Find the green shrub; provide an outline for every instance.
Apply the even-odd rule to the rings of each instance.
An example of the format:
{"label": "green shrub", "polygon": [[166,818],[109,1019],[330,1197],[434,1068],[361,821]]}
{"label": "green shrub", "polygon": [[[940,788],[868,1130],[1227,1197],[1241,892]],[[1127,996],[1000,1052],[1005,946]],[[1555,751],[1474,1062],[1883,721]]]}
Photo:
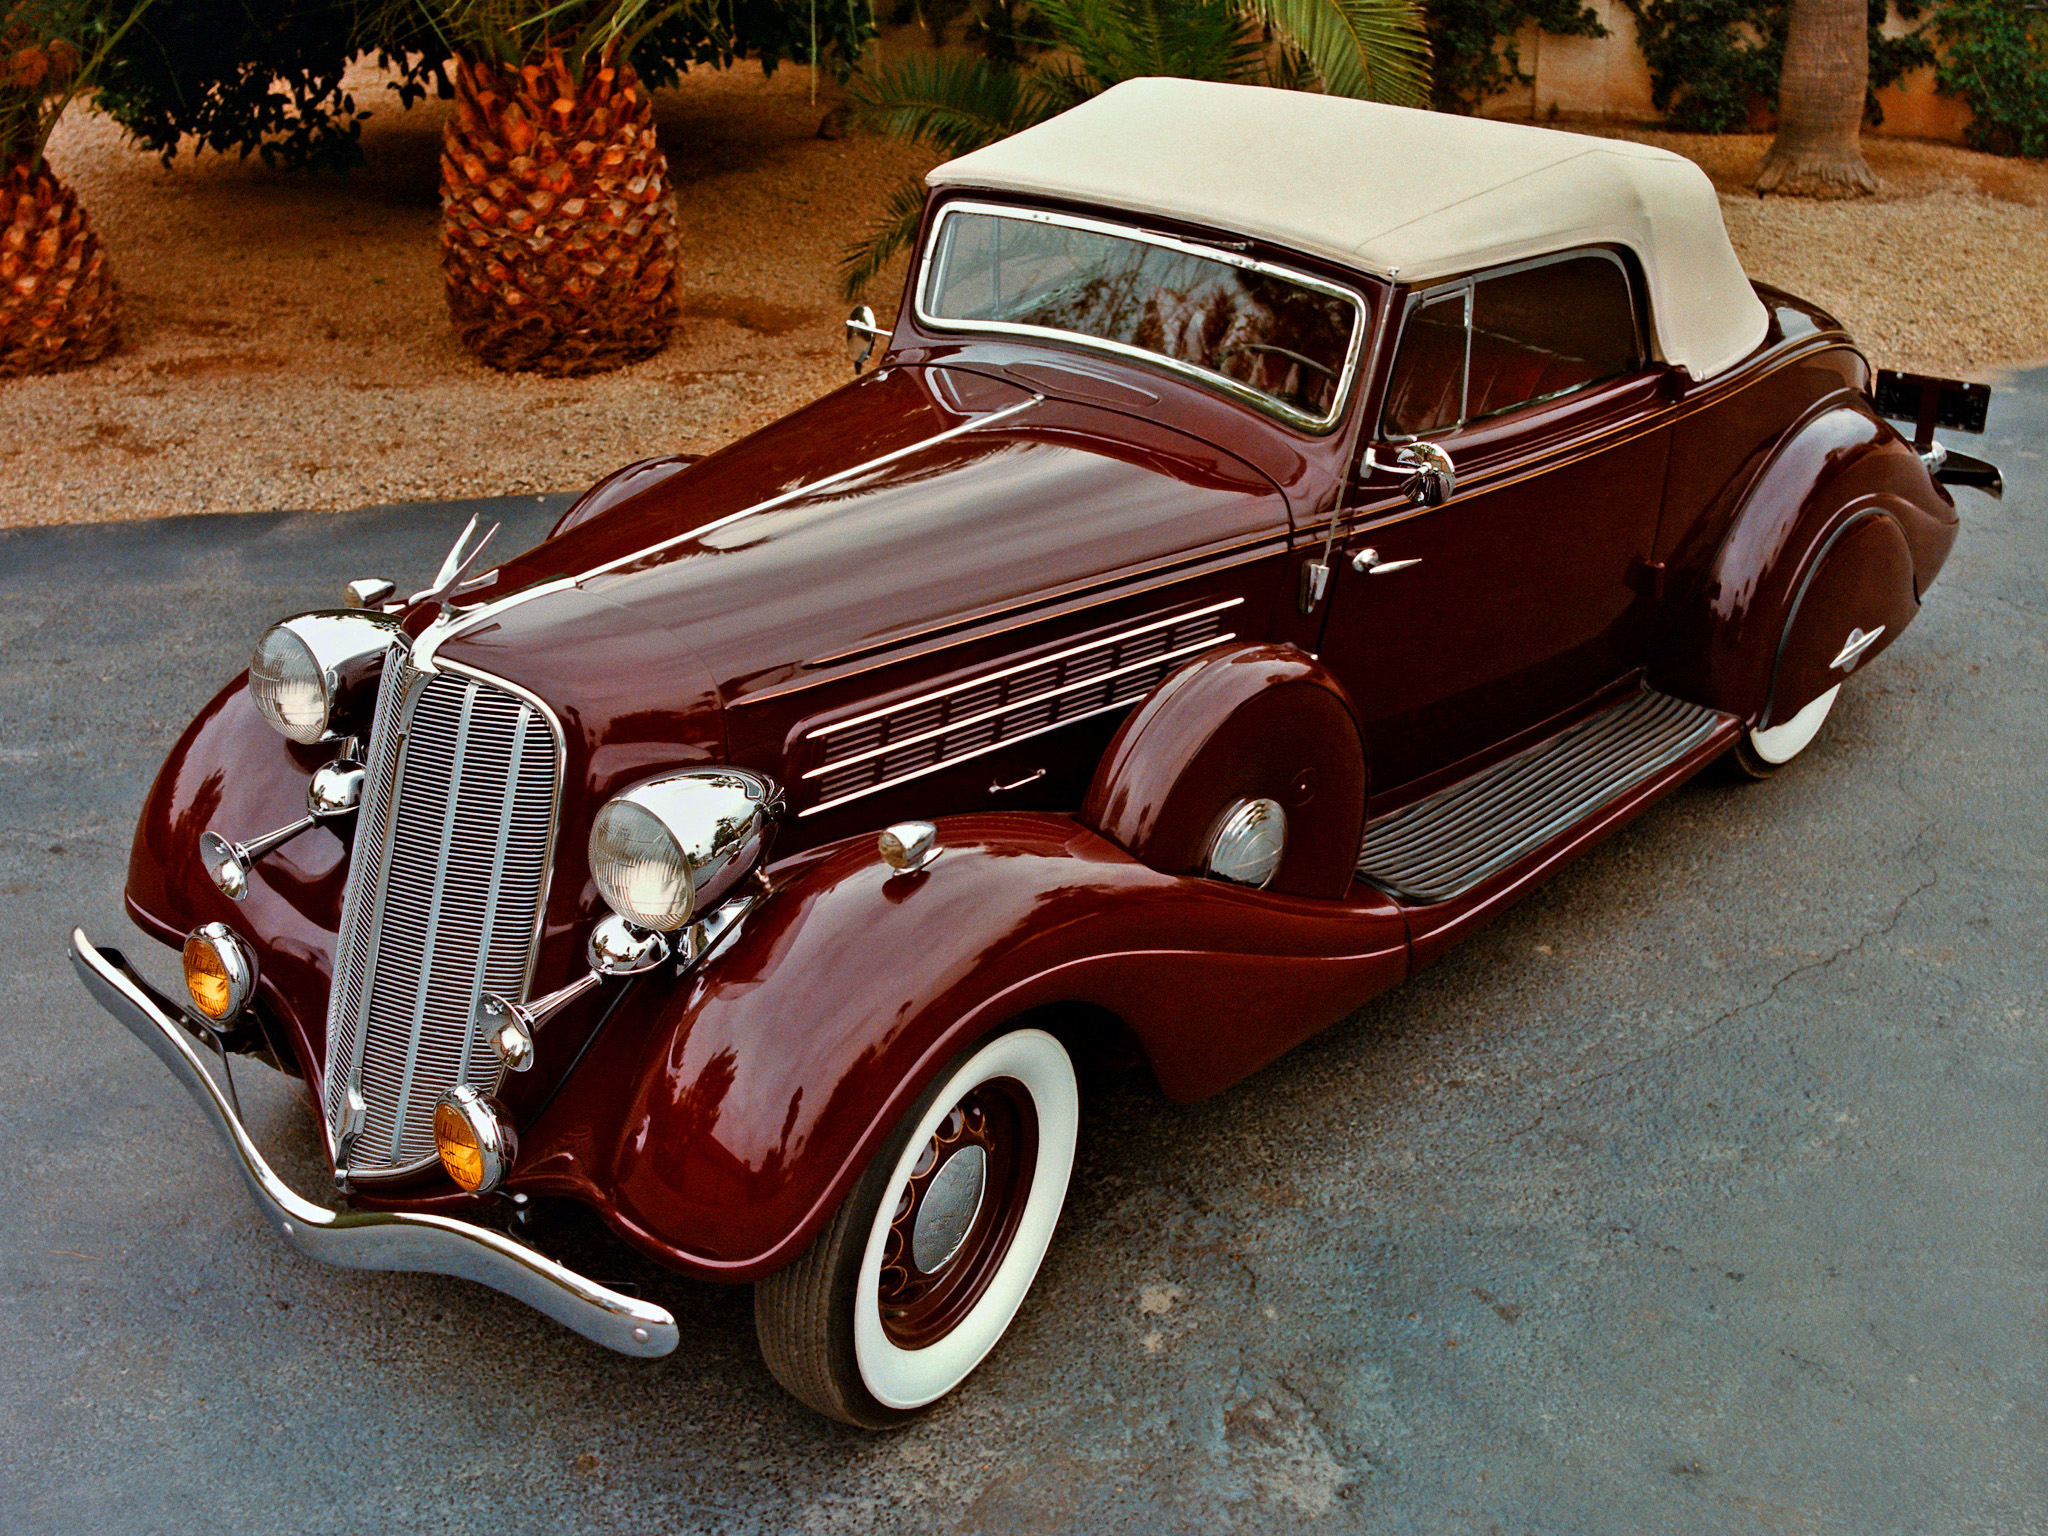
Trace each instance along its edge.
{"label": "green shrub", "polygon": [[[1745,131],[1754,107],[1775,107],[1789,16],[1789,0],[1624,0],[1637,19],[1639,47],[1651,71],[1653,101],[1670,127],[1684,131],[1717,133]],[[1880,30],[1889,8],[1888,0],[1870,0],[1870,91],[1893,84],[1909,70],[1932,61],[1933,51],[1920,30],[1889,38]],[[1873,93],[1867,108],[1872,122],[1882,121]],[[1994,8],[2018,0],[1966,0]]]}
{"label": "green shrub", "polygon": [[1529,83],[1534,77],[1522,71],[1516,37],[1523,25],[1533,20],[1542,31],[1556,35],[1598,37],[1609,35],[1591,7],[1578,0],[1426,0],[1426,27],[1431,46],[1431,103],[1439,110],[1469,113],[1488,97],[1516,83]]}
{"label": "green shrub", "polygon": [[1928,28],[1944,47],[1935,75],[1938,91],[1966,102],[1974,116],[1966,134],[1972,146],[1990,152],[2034,158],[2048,157],[2048,8],[2015,0],[1942,0],[1931,6]]}

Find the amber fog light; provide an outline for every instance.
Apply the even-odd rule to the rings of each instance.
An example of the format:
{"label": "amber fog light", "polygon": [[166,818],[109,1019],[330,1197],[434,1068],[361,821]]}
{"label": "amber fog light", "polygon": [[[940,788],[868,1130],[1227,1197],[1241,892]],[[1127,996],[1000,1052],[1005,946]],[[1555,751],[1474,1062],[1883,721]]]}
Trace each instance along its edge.
{"label": "amber fog light", "polygon": [[451,1178],[465,1191],[482,1193],[498,1187],[516,1154],[516,1136],[492,1100],[466,1085],[457,1085],[442,1096],[434,1112],[434,1132],[439,1158]]}
{"label": "amber fog light", "polygon": [[216,922],[205,924],[188,935],[183,948],[183,968],[187,987],[194,1009],[207,1021],[218,1024],[232,1020],[247,1004],[256,980],[255,958],[245,943],[226,926]]}

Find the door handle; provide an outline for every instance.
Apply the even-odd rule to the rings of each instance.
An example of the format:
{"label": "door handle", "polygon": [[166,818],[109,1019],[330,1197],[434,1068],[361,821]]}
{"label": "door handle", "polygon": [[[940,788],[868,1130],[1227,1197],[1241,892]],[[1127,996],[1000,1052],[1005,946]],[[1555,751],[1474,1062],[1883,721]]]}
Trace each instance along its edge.
{"label": "door handle", "polygon": [[988,793],[993,796],[1022,788],[1045,778],[1048,772],[1047,768],[1041,767],[1035,771],[1009,783],[1005,783],[999,780],[992,780]]}
{"label": "door handle", "polygon": [[1383,561],[1376,549],[1368,548],[1358,552],[1351,561],[1352,569],[1357,573],[1379,576],[1401,571],[1421,563],[1420,557],[1401,560]]}

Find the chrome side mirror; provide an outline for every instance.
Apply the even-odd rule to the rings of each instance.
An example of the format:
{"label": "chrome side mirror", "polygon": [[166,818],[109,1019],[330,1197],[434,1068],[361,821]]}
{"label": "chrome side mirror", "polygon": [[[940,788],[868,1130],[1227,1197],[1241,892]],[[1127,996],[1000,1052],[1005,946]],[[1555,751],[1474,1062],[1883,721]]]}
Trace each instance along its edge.
{"label": "chrome side mirror", "polygon": [[845,323],[848,355],[857,376],[874,352],[879,342],[886,340],[892,334],[879,328],[875,311],[869,305],[859,305],[852,310]]}
{"label": "chrome side mirror", "polygon": [[1401,486],[1402,494],[1413,504],[1420,506],[1437,506],[1449,499],[1456,490],[1456,473],[1454,463],[1447,451],[1434,443],[1418,442],[1403,446],[1395,455],[1395,467],[1415,472]]}

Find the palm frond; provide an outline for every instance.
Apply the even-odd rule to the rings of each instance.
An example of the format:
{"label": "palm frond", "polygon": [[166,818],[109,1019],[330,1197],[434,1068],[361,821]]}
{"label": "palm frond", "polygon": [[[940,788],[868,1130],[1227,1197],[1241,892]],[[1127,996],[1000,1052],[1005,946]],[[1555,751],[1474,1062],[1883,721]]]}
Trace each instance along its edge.
{"label": "palm frond", "polygon": [[1403,105],[1426,106],[1430,54],[1419,5],[1413,0],[1247,0],[1248,6],[1260,20],[1293,40],[1313,65],[1329,93]]}
{"label": "palm frond", "polygon": [[847,83],[847,106],[851,121],[895,138],[924,143],[952,158],[963,155],[1041,121],[1060,110],[1031,74],[981,59],[922,54],[864,68]]}
{"label": "palm frond", "polygon": [[926,189],[921,177],[907,177],[892,193],[883,215],[862,239],[844,248],[840,261],[843,295],[850,300],[858,299],[891,258],[915,239],[926,202]]}
{"label": "palm frond", "polygon": [[1258,72],[1262,49],[1250,26],[1248,13],[1232,0],[1037,0],[1037,6],[1082,71],[1096,82],[1098,90],[1131,78],[1162,76],[1231,81],[1247,80]]}
{"label": "palm frond", "polygon": [[369,14],[383,20],[417,15],[450,52],[513,70],[560,52],[578,81],[591,60],[624,63],[634,47],[653,29],[688,8],[704,11],[709,35],[718,36],[723,26],[715,0],[383,0]]}

